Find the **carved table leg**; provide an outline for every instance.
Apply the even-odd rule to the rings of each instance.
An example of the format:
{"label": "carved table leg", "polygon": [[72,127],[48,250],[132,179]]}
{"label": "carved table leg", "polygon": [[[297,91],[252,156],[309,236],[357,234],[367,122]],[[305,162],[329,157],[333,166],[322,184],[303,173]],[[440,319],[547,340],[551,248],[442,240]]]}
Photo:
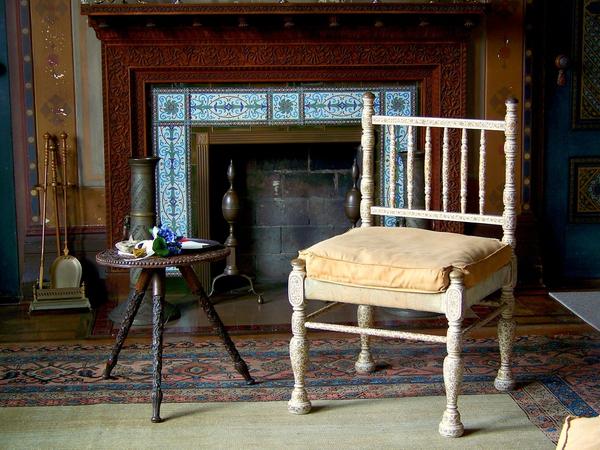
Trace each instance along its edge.
{"label": "carved table leg", "polygon": [[178,267],[191,291],[195,295],[199,297],[199,302],[213,327],[225,345],[226,349],[234,363],[235,370],[241,374],[249,385],[255,384],[255,380],[250,376],[248,368],[245,362],[241,357],[216,311],[207,296],[205,291],[192,268],[189,266],[180,266]]}
{"label": "carved table leg", "polygon": [[116,341],[106,365],[103,375],[103,379],[109,379],[112,370],[115,366],[117,362],[118,356],[141,303],[143,299],[145,291],[149,283],[152,272],[148,270],[143,270],[140,275],[134,289],[130,293],[128,300],[127,308],[123,317],[122,323],[117,335]]}
{"label": "carved table leg", "polygon": [[151,421],[155,423],[163,422],[160,416],[160,409],[162,398],[161,383],[162,361],[163,333],[164,324],[163,319],[164,286],[165,276],[165,269],[159,269],[154,272],[152,280],[153,296],[153,327],[152,342],[153,364],[153,379],[152,402],[153,411]]}

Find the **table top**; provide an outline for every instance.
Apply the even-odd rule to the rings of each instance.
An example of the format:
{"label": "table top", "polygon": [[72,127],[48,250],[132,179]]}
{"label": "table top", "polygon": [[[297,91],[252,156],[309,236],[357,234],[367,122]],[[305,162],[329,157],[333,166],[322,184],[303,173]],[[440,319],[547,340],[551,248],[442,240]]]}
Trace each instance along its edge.
{"label": "table top", "polygon": [[550,292],[549,295],[596,329],[600,331],[600,291],[566,291],[562,292]]}
{"label": "table top", "polygon": [[119,255],[117,250],[111,249],[102,251],[96,255],[96,261],[99,265],[120,268],[145,268],[156,269],[170,267],[174,267],[189,266],[196,263],[203,262],[211,262],[225,259],[230,253],[230,249],[216,243],[215,245],[208,248],[196,251],[183,253],[179,255],[170,256],[166,257],[154,256],[138,259]]}

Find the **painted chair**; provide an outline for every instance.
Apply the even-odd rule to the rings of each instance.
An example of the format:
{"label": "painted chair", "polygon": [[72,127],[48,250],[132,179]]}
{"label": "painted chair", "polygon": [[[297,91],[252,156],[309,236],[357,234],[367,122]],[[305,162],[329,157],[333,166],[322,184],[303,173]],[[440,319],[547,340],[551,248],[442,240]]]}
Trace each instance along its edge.
{"label": "painted chair", "polygon": [[[374,95],[366,92],[363,97],[362,135],[361,226],[300,251],[298,259],[293,259],[288,288],[289,300],[293,308],[290,353],[295,382],[288,408],[294,414],[307,414],[312,407],[304,384],[309,355],[306,328],[359,334],[361,346],[355,366],[357,373],[374,372],[375,364],[370,351],[370,336],[446,343],[447,353],[442,366],[447,402],[438,431],[445,437],[460,437],[464,431],[457,405],[463,374],[462,342],[468,332],[499,317],[498,326],[500,365],[494,385],[500,392],[512,389],[515,383],[510,366],[515,331],[513,290],[516,281],[515,232],[515,155],[517,148],[517,100],[507,99],[505,120],[478,120],[414,117],[375,116],[373,111]],[[407,204],[405,208],[394,208],[395,189],[390,189],[387,207],[373,206],[375,131],[376,126],[389,133],[392,164],[396,161],[396,127],[407,127]],[[373,307],[399,308],[444,314],[449,324],[446,337],[373,327]],[[486,136],[488,132],[504,132],[505,179],[502,214],[486,213]],[[479,204],[477,213],[467,213],[467,185],[470,138],[474,136],[478,142]],[[357,326],[317,322],[313,319],[340,302],[357,304]],[[498,239],[437,230],[447,223],[454,223],[454,231],[460,231],[466,223],[498,225],[502,228],[502,238]],[[414,167],[417,140],[424,146],[424,208],[415,208]],[[434,230],[418,228],[374,226],[384,216],[435,220]],[[493,313],[465,328],[462,323],[468,308],[478,304],[491,305]],[[432,162],[436,152],[441,154],[441,182],[433,182]],[[332,302],[311,314],[304,312],[308,300],[323,300]],[[459,164],[460,182],[454,190],[450,180],[451,164]],[[396,170],[391,166],[389,186],[396,186]],[[460,161],[450,160],[454,144]],[[500,299],[490,300],[489,295],[501,290]],[[457,203],[457,212],[448,211],[451,203]],[[432,194],[437,191],[442,200],[435,202]]]}

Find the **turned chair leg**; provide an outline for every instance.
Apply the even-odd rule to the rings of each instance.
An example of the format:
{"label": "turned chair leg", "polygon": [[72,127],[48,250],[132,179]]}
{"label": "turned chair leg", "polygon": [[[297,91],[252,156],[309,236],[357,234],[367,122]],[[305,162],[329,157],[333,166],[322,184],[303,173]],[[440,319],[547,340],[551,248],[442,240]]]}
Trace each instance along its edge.
{"label": "turned chair leg", "polygon": [[500,356],[500,367],[496,378],[494,382],[495,388],[500,391],[508,391],[514,389],[516,383],[511,370],[511,362],[515,335],[516,323],[513,318],[514,304],[514,291],[512,286],[506,286],[502,288],[501,300],[508,306],[503,311],[498,323],[498,333]]}
{"label": "turned chair leg", "polygon": [[462,336],[463,300],[464,290],[461,272],[453,271],[450,275],[451,284],[446,293],[446,316],[448,320],[448,327],[446,344],[448,353],[444,360],[443,367],[443,372],[447,403],[443,416],[438,429],[440,434],[445,437],[459,437],[465,432],[457,404],[462,382],[464,366],[462,355]]}
{"label": "turned chair leg", "polygon": [[443,371],[447,402],[445,411],[441,422],[439,426],[439,433],[445,437],[459,437],[463,434],[464,430],[457,404],[463,377],[463,359],[461,355],[462,345],[462,336],[460,332],[461,325],[461,321],[454,321],[449,323],[447,347],[448,355],[444,358]]}
{"label": "turned chair leg", "polygon": [[295,414],[305,414],[311,411],[311,403],[308,397],[305,387],[305,374],[308,363],[308,342],[306,338],[305,313],[304,281],[306,274],[303,260],[292,260],[293,269],[289,276],[288,289],[288,293],[289,301],[293,308],[291,323],[293,336],[290,342],[290,355],[291,363],[294,375],[294,386],[291,397],[288,403],[288,411]]}
{"label": "turned chair leg", "polygon": [[[360,336],[361,344],[361,350],[359,355],[355,364],[355,369],[357,373],[370,373],[375,371],[376,366],[370,352],[370,336],[361,334]],[[357,318],[358,326],[362,328],[371,328],[373,325],[373,307],[366,305],[359,305],[357,309]]]}

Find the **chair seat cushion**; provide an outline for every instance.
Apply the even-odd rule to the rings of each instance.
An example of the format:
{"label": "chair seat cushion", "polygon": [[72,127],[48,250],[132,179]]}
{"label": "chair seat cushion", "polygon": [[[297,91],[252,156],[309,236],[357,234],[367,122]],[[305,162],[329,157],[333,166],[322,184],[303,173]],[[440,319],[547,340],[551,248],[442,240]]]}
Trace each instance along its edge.
{"label": "chair seat cushion", "polygon": [[600,416],[590,417],[581,417],[567,416],[560,434],[559,440],[556,447],[557,450],[591,450],[600,448]]}
{"label": "chair seat cushion", "polygon": [[343,234],[318,243],[307,249],[299,252],[299,257],[305,261],[308,278],[353,286],[370,287],[417,292],[444,292],[449,285],[449,273],[456,268],[464,274],[464,283],[467,288],[473,286],[510,262],[512,254],[510,246],[496,239],[425,230],[416,228],[366,227],[353,229]]}

